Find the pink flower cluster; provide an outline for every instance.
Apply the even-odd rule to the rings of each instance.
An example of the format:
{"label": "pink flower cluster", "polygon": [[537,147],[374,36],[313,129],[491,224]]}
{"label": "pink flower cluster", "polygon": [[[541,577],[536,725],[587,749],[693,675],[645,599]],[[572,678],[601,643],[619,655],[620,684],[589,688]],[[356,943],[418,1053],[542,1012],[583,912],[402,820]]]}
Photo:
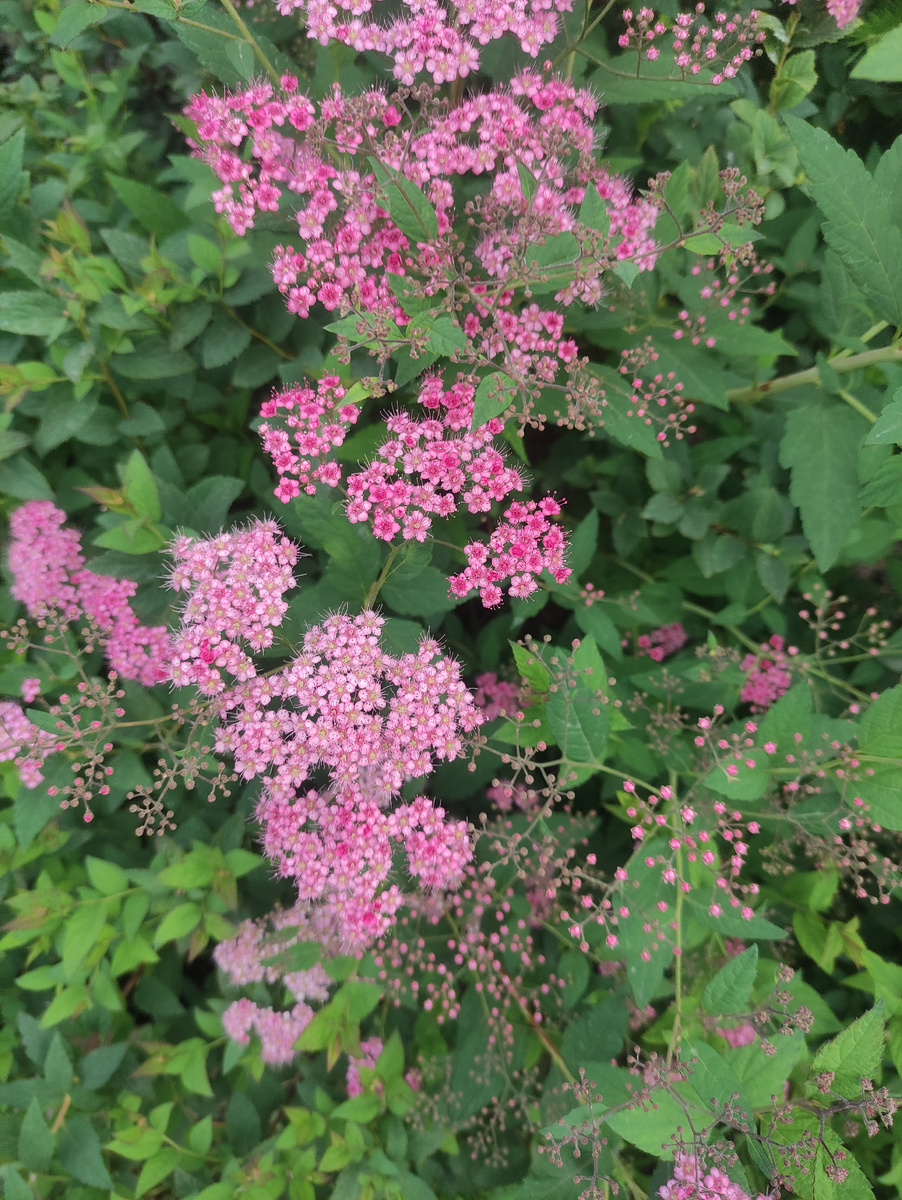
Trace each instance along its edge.
{"label": "pink flower cluster", "polygon": [[[790,659],[784,649],[784,639],[775,633],[761,649],[760,654],[748,654],[742,661],[741,668],[746,674],[746,681],[741,692],[741,699],[750,704],[753,712],[764,712],[790,688],[792,680],[788,668]],[[789,654],[793,653],[794,648],[789,648]]]}
{"label": "pink flower cluster", "polygon": [[758,1035],[754,1027],[750,1022],[746,1021],[737,1026],[721,1028],[717,1027],[716,1032],[725,1039],[732,1048],[737,1048],[754,1043]]}
{"label": "pink flower cluster", "polygon": [[[673,1178],[659,1189],[660,1200],[750,1200],[749,1196],[740,1185],[732,1182],[724,1172],[716,1167],[705,1169],[698,1161],[695,1155],[678,1152],[675,1157]],[[759,1194],[755,1200],[767,1200],[766,1196]]]}
{"label": "pink flower cluster", "polygon": [[[263,846],[282,876],[295,878],[302,902],[320,904],[344,943],[359,947],[387,929],[402,898],[397,885],[384,887],[392,871],[394,843],[403,845],[410,875],[428,889],[454,886],[472,853],[466,825],[446,820],[444,810],[423,796],[388,809],[406,781],[430,773],[436,760],[452,760],[463,752],[462,737],[483,720],[462,680],[459,663],[441,653],[437,642],[424,636],[417,652],[394,657],[379,646],[384,619],[369,610],[355,617],[338,614],[307,631],[301,651],[281,669],[259,677],[239,641],[258,649],[268,644],[285,608],[280,596],[289,585],[297,551],[272,521],[217,538],[179,544],[173,580],[187,594],[183,629],[177,637],[173,679],[219,694],[216,751],[233,754],[237,771],[246,779],[264,777],[264,791],[255,814],[263,827]],[[218,664],[241,680],[224,691]],[[308,787],[314,776],[325,776],[324,783]]]}
{"label": "pink flower cluster", "polygon": [[639,636],[637,640],[637,657],[647,655],[657,662],[661,662],[665,658],[679,650],[688,640],[687,635],[681,623],[677,622],[657,628],[651,634]]}
{"label": "pink flower cluster", "polygon": [[484,672],[475,678],[476,690],[473,702],[482,710],[485,721],[491,721],[502,715],[514,716],[520,706],[519,701],[520,687],[516,682],[500,680],[495,672]]}
{"label": "pink flower cluster", "polygon": [[286,428],[263,423],[259,428],[265,450],[271,457],[280,477],[280,483],[274,494],[285,504],[299,494],[302,484],[307,494],[315,494],[317,481],[334,487],[339,484],[341,476],[340,467],[331,458],[337,448],[341,446],[350,428],[359,418],[359,409],[352,404],[340,405],[345,393],[337,376],[326,375],[313,387],[296,385],[274,396],[260,407],[263,418],[278,417]]}
{"label": "pink flower cluster", "polygon": [[260,1038],[262,1061],[272,1065],[284,1065],[290,1063],[295,1056],[294,1044],[315,1015],[313,1010],[305,1003],[298,1003],[290,1011],[278,1011],[268,1006],[260,1006],[244,996],[230,1005],[222,1014],[222,1024],[227,1035],[234,1041],[242,1045],[249,1044],[251,1030]]}
{"label": "pink flower cluster", "polygon": [[[843,29],[857,17],[861,7],[861,0],[826,0],[826,9],[834,19],[839,29]],[[795,5],[796,0],[783,0],[785,4]]]}
{"label": "pink flower cluster", "polygon": [[695,407],[693,403],[685,400],[682,395],[685,386],[676,380],[674,372],[663,373],[656,371],[653,365],[659,357],[649,338],[637,347],[622,350],[619,370],[628,380],[632,391],[628,416],[637,418],[648,427],[659,425],[655,440],[667,446],[671,435],[677,440],[696,431],[696,426],[686,424]]}
{"label": "pink flower cluster", "polygon": [[617,42],[622,49],[633,49],[652,62],[660,57],[660,47],[654,43],[661,37],[672,36],[675,64],[683,74],[697,75],[702,69],[723,62],[710,81],[715,84],[734,77],[741,66],[752,58],[756,45],[764,40],[765,33],[757,31],[758,13],[753,10],[745,19],[730,18],[726,12],[717,12],[710,23],[705,23],[705,3],[696,3],[694,12],[678,13],[670,25],[656,16],[652,9],[644,7],[635,13],[630,9],[623,10],[622,16],[628,26]]}
{"label": "pink flower cluster", "polygon": [[[653,267],[657,250],[651,234],[660,210],[649,201],[636,199],[628,182],[602,168],[594,159],[596,101],[568,82],[524,71],[506,88],[470,96],[453,108],[424,96],[415,115],[403,99],[374,90],[349,98],[337,86],[318,108],[297,91],[297,79],[284,75],[279,92],[265,82],[224,97],[196,94],[185,111],[199,129],[194,152],[211,166],[223,184],[213,200],[239,234],[253,225],[257,212],[276,212],[286,189],[305,200],[295,215],[301,245],[276,247],[272,273],[292,312],[306,318],[315,302],[334,312],[354,310],[386,323],[386,336],[401,337],[410,317],[391,285],[391,276],[407,279],[417,298],[428,297],[433,308],[459,312],[475,362],[503,358],[514,377],[550,381],[577,356],[575,342],[562,336],[562,318],[556,310],[514,300],[518,288],[554,290],[557,303],[598,302],[608,273],[620,260],[631,259],[643,270]],[[435,220],[435,233],[406,223],[404,232],[391,217],[393,178],[412,183]],[[454,184],[474,175],[491,179],[484,197],[465,206],[470,240],[460,247]],[[595,188],[608,214],[608,233],[586,229],[576,213],[590,188]],[[550,287],[545,269],[555,257],[538,259],[535,248],[567,233]],[[377,183],[374,162],[390,176],[389,185]],[[526,167],[535,186],[523,184],[520,168]],[[456,286],[465,262],[468,287]]]}
{"label": "pink flower cluster", "polygon": [[193,683],[206,695],[216,695],[224,689],[223,670],[242,681],[256,676],[255,666],[240,642],[258,653],[273,643],[273,628],[280,624],[287,607],[283,594],[295,585],[292,572],[298,558],[296,546],[282,535],[276,522],[256,520],[246,528],[222,534],[212,539],[196,540],[185,536],[177,538],[170,551],[176,563],[170,576],[172,589],[189,593],[182,610],[181,627],[172,644],[171,681],[182,687]]}
{"label": "pink flower cluster", "polygon": [[[378,51],[392,58],[394,78],[408,85],[425,70],[437,84],[465,77],[479,68],[480,48],[508,33],[516,37],[522,49],[533,56],[555,37],[558,26],[557,13],[571,11],[572,0],[445,0],[405,0],[401,7],[372,0],[275,0],[279,11],[283,16],[300,9],[309,36],[324,45],[334,39],[359,51]],[[373,12],[384,12],[388,20],[381,22],[373,19]]]}
{"label": "pink flower cluster", "polygon": [[[347,516],[352,523],[370,522],[375,537],[388,541],[399,535],[405,540],[424,541],[429,535],[434,517],[448,518],[458,511],[460,500],[470,513],[484,515],[513,491],[521,491],[525,483],[519,471],[506,465],[505,456],[493,443],[504,423],[496,417],[472,432],[475,386],[468,377],[460,377],[447,389],[439,376],[428,376],[421,383],[419,400],[430,415],[420,420],[401,410],[387,418],[388,439],[378,448],[371,464],[346,478]],[[548,519],[561,513],[559,502],[547,496],[542,501],[510,504],[487,542],[472,542],[464,548],[469,567],[449,581],[453,594],[461,597],[478,587],[485,606],[496,606],[502,599],[501,583],[509,579],[509,594],[524,597],[537,590],[536,576],[547,568],[559,583],[565,583],[571,574],[564,561],[565,533]],[[300,492],[299,479],[309,491],[316,490],[312,478],[335,487],[342,481],[338,465],[324,460],[313,471],[311,439],[316,439],[320,456],[327,452],[333,433],[316,433],[307,427],[294,434],[295,453],[289,432],[280,424],[296,429],[297,388],[268,400],[263,412],[272,419],[261,427],[265,446],[281,477],[274,494],[284,502]],[[312,399],[309,404],[318,409],[321,401]]]}
{"label": "pink flower cluster", "polygon": [[[364,1040],[360,1044],[361,1055],[357,1056],[350,1056],[346,1076],[347,1093],[350,1099],[360,1094],[364,1091],[359,1068],[370,1069],[374,1068],[383,1049],[383,1042],[378,1036]],[[381,1084],[377,1084],[377,1089],[381,1091]]]}
{"label": "pink flower cluster", "polygon": [[35,788],[43,779],[40,768],[45,758],[59,748],[57,738],[34,725],[25,715],[20,707],[12,701],[0,701],[0,762],[13,760],[23,785],[27,788]]}
{"label": "pink flower cluster", "polygon": [[450,579],[451,594],[462,597],[477,588],[484,607],[494,607],[502,601],[501,582],[509,579],[508,592],[513,597],[526,598],[539,588],[535,578],[546,569],[559,585],[567,584],[572,571],[564,564],[565,541],[563,531],[549,519],[560,514],[560,504],[550,496],[538,501],[514,502],[506,510],[490,536],[488,543],[472,542],[464,548],[468,563],[467,569]]}
{"label": "pink flower cluster", "polygon": [[16,510],[10,518],[11,537],[8,556],[12,596],[24,605],[29,616],[40,620],[55,614],[67,621],[85,617],[101,637],[110,666],[124,679],[133,679],[148,687],[167,678],[170,639],[165,626],[149,627],[140,624],[129,603],[137,590],[137,584],[94,573],[85,568],[78,531],[64,528],[66,515],[50,501],[29,501]]}

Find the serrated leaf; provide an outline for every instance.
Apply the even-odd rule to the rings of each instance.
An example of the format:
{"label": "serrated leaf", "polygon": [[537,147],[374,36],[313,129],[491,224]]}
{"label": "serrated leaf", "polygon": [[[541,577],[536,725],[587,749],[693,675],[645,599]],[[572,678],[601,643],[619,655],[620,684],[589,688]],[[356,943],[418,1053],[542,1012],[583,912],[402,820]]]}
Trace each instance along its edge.
{"label": "serrated leaf", "polygon": [[97,1188],[112,1188],[112,1181],[103,1162],[100,1141],[96,1132],[86,1117],[77,1114],[68,1118],[60,1131],[59,1138],[58,1156],[64,1168],[78,1181]]}
{"label": "serrated leaf", "polygon": [[33,1097],[20,1126],[18,1141],[18,1158],[30,1171],[41,1172],[46,1171],[52,1157],[56,1139],[45,1119],[37,1097]]}
{"label": "serrated leaf", "polygon": [[600,195],[596,185],[589,183],[586,188],[583,200],[580,205],[578,216],[580,223],[597,232],[604,238],[608,235],[610,228],[610,216],[607,205]]}
{"label": "serrated leaf", "polygon": [[482,379],[477,388],[474,398],[474,408],[471,429],[476,430],[493,418],[501,415],[516,398],[518,391],[504,372],[495,372]]}
{"label": "serrated leaf", "polygon": [[758,947],[753,945],[728,961],[709,982],[704,990],[702,1003],[706,1011],[712,1015],[738,1015],[744,1013],[755,979],[758,957]]}
{"label": "serrated leaf", "polygon": [[87,0],[76,0],[60,12],[55,30],[49,39],[52,44],[64,48],[89,27],[102,23],[111,15],[111,11]]}
{"label": "serrated leaf", "polygon": [[[16,204],[22,193],[25,178],[22,171],[25,133],[23,129],[19,129],[4,141],[0,147],[0,211],[4,211]],[[24,258],[31,261],[36,258],[40,267],[40,258],[32,253],[28,248],[8,238],[4,240],[6,252],[13,260],[11,265],[16,266],[18,259]],[[10,254],[12,249],[20,253]]]}
{"label": "serrated leaf", "polygon": [[824,1071],[834,1072],[832,1089],[848,1099],[860,1099],[862,1078],[874,1079],[879,1074],[886,1034],[883,1004],[882,1000],[818,1050],[812,1065],[812,1074]]}
{"label": "serrated leaf", "polygon": [[389,171],[375,156],[368,156],[368,162],[379,184],[379,195],[385,202],[387,211],[392,221],[412,244],[435,241],[438,237],[438,223],[435,210],[420,187],[398,172]]}
{"label": "serrated leaf", "polygon": [[785,121],[807,175],[813,198],[828,222],[824,230],[825,238],[845,262],[855,283],[880,317],[895,325],[902,324],[902,231],[892,220],[891,209],[892,199],[883,192],[853,150],[846,150],[824,130],[816,128],[798,118],[787,115]]}
{"label": "serrated leaf", "polygon": [[871,428],[865,440],[865,444],[875,444],[882,445],[889,444],[902,445],[902,388],[898,388],[894,393],[891,400],[882,409],[875,424]]}
{"label": "serrated leaf", "polygon": [[845,541],[857,525],[861,510],[858,498],[858,448],[866,428],[863,418],[845,406],[825,402],[809,404],[791,411],[787,417],[786,428],[780,447],[780,463],[791,470],[790,497],[801,513],[803,528],[819,568],[824,571],[834,564]]}

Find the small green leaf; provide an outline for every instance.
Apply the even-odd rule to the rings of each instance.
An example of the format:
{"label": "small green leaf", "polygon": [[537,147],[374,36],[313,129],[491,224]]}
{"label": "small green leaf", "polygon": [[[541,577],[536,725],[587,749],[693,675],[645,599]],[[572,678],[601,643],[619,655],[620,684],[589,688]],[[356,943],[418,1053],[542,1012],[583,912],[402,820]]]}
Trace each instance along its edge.
{"label": "small green leaf", "polygon": [[610,228],[610,215],[606,203],[601,197],[597,187],[590,182],[586,187],[584,197],[581,203],[578,215],[579,221],[584,225],[597,232],[604,238],[608,235]]}
{"label": "small green leaf", "polygon": [[154,940],[154,946],[158,947],[168,942],[177,940],[187,935],[195,929],[202,919],[202,911],[198,905],[192,902],[187,902],[177,906],[166,915],[157,930]]}
{"label": "small green leaf", "polygon": [[[884,1010],[882,1000],[818,1050],[812,1065],[812,1073],[830,1071],[834,1073],[832,1089],[848,1099],[858,1099],[861,1095],[861,1079],[866,1078],[872,1080],[879,1074],[885,1040],[885,1029]],[[809,1085],[809,1093],[815,1093],[816,1089]]]}
{"label": "small green leaf", "polygon": [[871,428],[865,440],[865,444],[877,444],[882,445],[889,444],[902,445],[902,388],[897,388],[891,399],[882,409],[875,424]]}
{"label": "small green leaf", "polygon": [[121,472],[121,476],[124,494],[130,502],[136,514],[152,522],[161,520],[162,512],[157,485],[146,461],[139,450],[134,450]]}
{"label": "small green leaf", "polygon": [[496,372],[483,378],[477,388],[474,398],[474,408],[471,429],[476,430],[493,418],[501,416],[517,396],[517,389],[506,374],[502,372]]}
{"label": "small green leaf", "polygon": [[103,1161],[99,1137],[87,1118],[79,1114],[68,1117],[60,1132],[58,1156],[63,1166],[75,1179],[92,1187],[110,1189],[113,1185]]}
{"label": "small green leaf", "polygon": [[164,238],[190,225],[190,218],[179,206],[166,195],[147,184],[116,175],[111,174],[106,177],[110,185],[118,197],[148,232],[160,238]]}
{"label": "small green leaf", "polygon": [[181,1156],[180,1151],[172,1147],[164,1147],[144,1163],[135,1188],[135,1196],[140,1197],[167,1177],[177,1166]]}
{"label": "small green leaf", "polygon": [[49,342],[54,342],[67,327],[68,323],[63,302],[58,298],[39,291],[11,291],[0,293],[0,330],[14,334],[39,336]]}

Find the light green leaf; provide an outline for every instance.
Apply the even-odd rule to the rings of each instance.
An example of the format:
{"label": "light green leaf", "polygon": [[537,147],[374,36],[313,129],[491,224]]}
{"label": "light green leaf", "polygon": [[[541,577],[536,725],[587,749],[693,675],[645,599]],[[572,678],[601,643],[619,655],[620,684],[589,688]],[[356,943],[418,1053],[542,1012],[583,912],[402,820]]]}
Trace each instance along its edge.
{"label": "light green leaf", "polygon": [[820,570],[824,571],[834,564],[844,543],[856,526],[861,512],[858,496],[858,448],[866,428],[864,419],[845,406],[826,402],[815,402],[793,410],[789,413],[780,449],[780,464],[791,469],[790,497],[801,513],[803,527]]}
{"label": "light green leaf", "polygon": [[483,378],[477,388],[474,398],[474,408],[471,429],[476,430],[493,418],[501,415],[516,398],[517,390],[507,375],[502,372],[495,372]]}
{"label": "light green leaf", "polygon": [[163,1180],[175,1169],[181,1156],[179,1151],[172,1147],[165,1147],[145,1162],[138,1179],[135,1191],[136,1197],[140,1197]]}
{"label": "light green leaf", "polygon": [[863,58],[851,70],[851,78],[890,82],[902,82],[902,26],[898,26],[885,34],[870,46]]}
{"label": "light green leaf", "polygon": [[170,941],[178,940],[194,930],[202,919],[202,911],[198,905],[192,902],[186,902],[177,906],[166,915],[157,930],[154,940],[154,946],[158,947]]}
{"label": "light green leaf", "polygon": [[94,902],[85,902],[74,911],[67,921],[63,937],[62,956],[63,973],[71,980],[76,970],[95,946],[106,921],[106,904]]}
{"label": "light green leaf", "polygon": [[110,10],[87,0],[76,0],[61,11],[57,23],[56,28],[50,38],[52,44],[64,48],[87,28],[101,23],[112,15]]}
{"label": "light green leaf", "polygon": [[134,450],[121,471],[121,476],[124,494],[132,505],[136,514],[152,522],[161,520],[162,512],[157,485],[146,461],[139,450]]}
{"label": "light green leaf", "polygon": [[102,894],[107,896],[123,892],[128,888],[128,877],[121,867],[111,862],[88,855],[84,860],[90,881]]}
{"label": "light green leaf", "polygon": [[807,175],[813,198],[828,222],[824,232],[827,241],[841,256],[857,285],[879,316],[893,324],[902,324],[902,229],[892,221],[892,198],[883,192],[853,150],[845,150],[825,130],[819,129],[798,118],[787,115],[785,121]]}

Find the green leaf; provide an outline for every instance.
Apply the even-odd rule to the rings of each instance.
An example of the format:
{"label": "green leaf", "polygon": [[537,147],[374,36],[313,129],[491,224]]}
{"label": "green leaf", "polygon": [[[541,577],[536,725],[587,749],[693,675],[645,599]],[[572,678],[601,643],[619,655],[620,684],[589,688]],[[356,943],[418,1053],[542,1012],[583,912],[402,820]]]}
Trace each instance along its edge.
{"label": "green leaf", "polygon": [[819,568],[824,571],[834,564],[846,539],[856,527],[861,511],[858,499],[858,450],[865,428],[864,419],[845,406],[826,402],[815,402],[793,410],[788,414],[785,431],[780,448],[780,463],[791,470],[790,497],[800,511],[804,530]]}
{"label": "green leaf", "polygon": [[702,1003],[706,1011],[713,1015],[738,1015],[745,1012],[757,970],[758,950],[757,945],[753,945],[728,961],[709,982],[704,990]]}
{"label": "green leaf", "polygon": [[104,895],[112,895],[123,892],[128,888],[128,878],[122,868],[111,862],[88,855],[84,860],[90,882]]}
{"label": "green leaf", "polygon": [[887,830],[902,831],[902,768],[891,764],[881,765],[868,763],[872,773],[861,777],[853,784],[856,795],[865,801],[868,807],[867,817]]}
{"label": "green leaf", "polygon": [[62,946],[62,961],[63,971],[67,979],[72,979],[76,970],[94,947],[106,922],[107,911],[104,903],[86,901],[76,908],[66,922]]}
{"label": "green leaf", "polygon": [[597,1004],[568,1025],[562,1038],[560,1050],[562,1056],[574,1072],[588,1062],[608,1062],[620,1054],[628,1031],[628,1009],[622,990]]}
{"label": "green leaf", "polygon": [[177,1166],[181,1156],[179,1150],[172,1147],[164,1147],[144,1163],[135,1188],[135,1196],[139,1197],[165,1179]]}
{"label": "green leaf", "polygon": [[630,402],[633,391],[623,375],[609,367],[591,364],[588,369],[592,375],[600,380],[605,394],[605,402],[601,421],[604,431],[622,445],[636,450],[648,457],[659,459],[663,457],[663,452],[657,438],[654,426],[646,424],[644,420],[635,416],[635,406]]}
{"label": "green leaf", "polygon": [[818,78],[815,66],[815,52],[810,49],[791,55],[783,62],[771,85],[771,111],[777,111],[794,108],[815,86]]}
{"label": "green leaf", "polygon": [[111,1189],[113,1185],[102,1158],[100,1141],[96,1132],[86,1117],[77,1114],[68,1118],[60,1131],[59,1138],[58,1156],[63,1166],[75,1179],[92,1187]]}
{"label": "green leaf", "polygon": [[431,617],[451,610],[459,603],[458,599],[450,594],[447,577],[435,567],[427,566],[416,576],[416,583],[412,585],[402,581],[389,580],[381,589],[380,596],[393,611],[403,616]]}
{"label": "green leaf", "polygon": [[689,1082],[692,1088],[704,1105],[708,1106],[715,1112],[722,1113],[726,1105],[733,1104],[738,1110],[739,1119],[744,1121],[749,1132],[757,1132],[752,1105],[746,1094],[742,1084],[724,1057],[706,1043],[696,1040],[687,1040],[682,1055],[684,1061],[695,1057],[698,1061],[688,1066],[692,1073]]}
{"label": "green leaf", "polygon": [[191,355],[184,351],[172,351],[164,341],[153,338],[147,338],[138,343],[137,349],[127,354],[117,354],[109,363],[116,371],[127,379],[140,380],[153,380],[169,378],[196,370],[197,365]]}
{"label": "green leaf", "polygon": [[52,44],[64,48],[89,27],[102,23],[111,15],[111,11],[87,0],[76,0],[61,11],[56,27],[50,38]]}
{"label": "green leaf", "polygon": [[[833,1090],[848,1099],[860,1099],[862,1078],[874,1079],[879,1073],[882,1059],[886,1033],[883,1004],[881,1000],[873,1008],[844,1029],[834,1038],[819,1049],[812,1064],[812,1075],[826,1070],[834,1073]],[[809,1084],[808,1089],[810,1096],[816,1094],[816,1089]]]}
{"label": "green leaf", "polygon": [[902,758],[902,684],[883,691],[866,711],[859,725],[858,736],[859,749],[869,755]]}
{"label": "green leaf", "polygon": [[144,555],[160,550],[166,539],[162,534],[144,527],[140,518],[125,522],[104,532],[95,538],[93,544],[102,548],[132,555]]}
{"label": "green leaf", "polygon": [[124,494],[131,503],[136,514],[152,522],[161,520],[162,512],[157,485],[145,459],[139,450],[134,450],[121,471],[121,476]]}
{"label": "green leaf", "polygon": [[495,372],[483,378],[477,388],[474,398],[474,408],[471,429],[476,430],[493,418],[501,416],[508,407],[517,397],[517,388],[512,385],[509,376],[502,372]]}
{"label": "green leaf", "polygon": [[103,1086],[117,1070],[129,1048],[126,1041],[98,1047],[87,1054],[79,1065],[79,1072],[83,1086],[90,1090],[95,1090]]}
{"label": "green leaf", "polygon": [[202,911],[198,905],[192,902],[186,902],[177,906],[166,915],[157,930],[154,940],[154,946],[158,947],[170,941],[178,940],[194,930],[202,919]]}
{"label": "green leaf", "polygon": [[902,229],[892,221],[893,198],[883,192],[853,150],[845,150],[826,131],[814,127],[798,118],[786,115],[785,121],[807,175],[813,198],[829,223],[824,228],[825,238],[845,262],[855,283],[880,317],[895,325],[902,324]]}
{"label": "green leaf", "polygon": [[889,31],[871,45],[864,56],[853,68],[850,74],[852,78],[891,82],[902,82],[902,25]]}
{"label": "green leaf", "polygon": [[203,332],[197,345],[201,361],[205,368],[212,369],[223,366],[237,358],[250,345],[251,335],[250,330],[226,315],[222,315],[215,318]]}
{"label": "green leaf", "polygon": [[379,185],[379,194],[392,221],[412,244],[434,242],[438,237],[438,223],[435,210],[420,187],[398,172],[390,171],[375,156],[368,156],[368,162]]}
{"label": "green leaf", "polygon": [[33,1097],[22,1121],[18,1139],[18,1158],[31,1171],[42,1172],[47,1170],[54,1151],[55,1137],[45,1119],[37,1097]]}
{"label": "green leaf", "polygon": [[902,445],[902,388],[897,388],[891,399],[882,409],[875,424],[871,428],[863,444],[875,444],[882,445],[889,444]]}
{"label": "green leaf", "polygon": [[446,357],[458,350],[463,350],[466,346],[466,336],[458,324],[447,314],[426,313],[413,319],[408,327],[409,332],[423,331],[428,333],[430,354]]}
{"label": "green leaf", "polygon": [[591,183],[586,186],[584,197],[579,209],[578,218],[580,223],[597,232],[604,238],[608,235],[610,228],[610,215],[605,201],[601,198],[597,186]]}
{"label": "green leaf", "polygon": [[8,1164],[4,1164],[0,1169],[0,1178],[3,1182],[5,1200],[35,1200],[35,1194],[30,1186],[22,1179],[21,1175]]}
{"label": "green leaf", "polygon": [[602,760],[610,728],[610,719],[607,708],[587,685],[580,681],[575,688],[561,688],[556,692],[550,694],[545,704],[545,716],[561,752],[562,758],[574,764],[595,764]]}
{"label": "green leaf", "polygon": [[[25,133],[23,129],[19,129],[4,141],[0,147],[0,212],[10,209],[20,200],[27,177],[22,172]],[[9,254],[11,239],[5,239],[5,248]],[[27,247],[22,247],[27,255],[31,255]]]}
{"label": "green leaf", "polygon": [[118,197],[148,232],[162,239],[190,225],[190,218],[176,203],[163,193],[147,184],[123,177],[111,174],[106,177],[110,185]]}
{"label": "green leaf", "polygon": [[15,334],[40,336],[49,343],[55,341],[64,331],[68,325],[63,302],[55,296],[36,291],[0,292],[0,330]]}
{"label": "green leaf", "polygon": [[658,1159],[669,1161],[674,1157],[673,1140],[678,1128],[687,1125],[686,1106],[669,1093],[658,1089],[647,1097],[643,1105],[605,1116],[605,1123],[628,1142]]}
{"label": "green leaf", "polygon": [[28,459],[22,456],[17,456],[11,460],[0,464],[0,492],[17,499],[26,500],[54,500],[54,494],[46,479]]}
{"label": "green leaf", "polygon": [[755,551],[755,566],[758,577],[762,585],[778,604],[782,604],[788,590],[791,577],[791,573],[787,564],[780,558],[762,551]]}

